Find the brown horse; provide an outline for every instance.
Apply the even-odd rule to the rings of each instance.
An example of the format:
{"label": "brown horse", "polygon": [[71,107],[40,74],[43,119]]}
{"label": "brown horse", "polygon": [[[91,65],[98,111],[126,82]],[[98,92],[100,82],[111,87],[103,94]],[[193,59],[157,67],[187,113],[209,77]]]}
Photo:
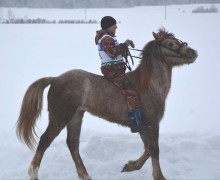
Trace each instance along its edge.
{"label": "brown horse", "polygon": [[[67,139],[66,141],[76,167],[79,178],[86,180],[91,179],[84,165],[79,152],[79,141],[83,116],[85,111],[111,122],[129,127],[127,104],[119,88],[101,76],[97,75],[81,70],[71,70],[57,77],[48,77],[42,78],[30,85],[24,97],[19,118],[17,124],[17,134],[20,139],[26,143],[29,148],[33,148],[35,144],[34,138],[36,121],[41,112],[42,106],[42,98],[44,89],[50,85],[48,96],[49,126],[41,137],[34,157],[28,171],[30,179],[38,179],[38,171],[44,152],[64,127],[67,127]],[[141,54],[141,60],[139,66],[133,71],[128,73],[129,78],[136,86],[139,91],[142,103],[142,117],[145,124],[152,127],[150,133],[139,133],[144,144],[145,149],[143,155],[138,159],[134,161],[129,161],[122,170],[122,172],[129,172],[140,169],[148,158],[151,157],[153,169],[153,176],[155,180],[164,180],[165,178],[162,173],[159,161],[159,147],[158,143],[159,133],[159,124],[164,114],[165,106],[165,101],[171,85],[172,67],[181,65],[193,63],[197,57],[197,51],[187,46],[187,44],[175,38],[174,34],[168,33],[165,29],[161,28],[158,33],[153,33],[154,39],[146,44]]]}

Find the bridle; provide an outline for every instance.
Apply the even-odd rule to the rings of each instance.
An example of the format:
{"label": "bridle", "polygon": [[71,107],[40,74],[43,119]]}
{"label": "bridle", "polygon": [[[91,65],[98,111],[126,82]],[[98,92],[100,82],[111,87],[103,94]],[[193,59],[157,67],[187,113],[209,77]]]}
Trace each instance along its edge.
{"label": "bridle", "polygon": [[[169,38],[164,38],[162,39],[158,42],[157,42],[161,58],[166,65],[169,66],[167,63],[167,61],[165,59],[164,55],[162,53],[161,47],[162,47],[169,50],[174,52],[180,55],[169,55],[169,57],[182,57],[183,55],[181,53],[181,49],[183,46],[187,46],[188,44],[186,42],[182,42],[181,40],[171,37],[167,37]],[[180,46],[176,49],[172,49],[171,47],[163,45],[162,42],[167,39],[172,39],[177,41],[179,45]]]}
{"label": "bridle", "polygon": [[[159,55],[160,53],[161,58],[165,64],[166,63],[168,65],[163,54],[162,53],[161,47],[165,48],[176,53],[180,55],[181,56],[173,55],[168,55],[171,57],[180,57],[184,55],[181,55],[181,49],[183,46],[187,46],[189,45],[185,42],[183,42],[180,40],[175,38],[167,37],[169,38],[164,38],[159,41],[156,40],[157,46],[159,50]],[[137,56],[135,56],[131,55],[130,50],[135,51],[144,52],[147,50],[143,50],[132,48],[128,48],[127,50],[127,54],[124,56],[127,69],[128,68],[131,72],[131,68],[129,64],[128,57],[129,56],[132,62],[132,65],[134,65],[134,63],[133,58],[142,59],[141,57]],[[163,45],[162,42],[167,39],[172,39],[177,41],[180,45],[179,45],[178,49],[172,49],[171,47]]]}
{"label": "bridle", "polygon": [[[158,42],[157,41],[158,46],[160,49],[160,53],[163,53],[161,51],[161,47],[165,48],[174,52],[178,54],[181,54],[181,49],[183,46],[187,46],[189,45],[185,42],[182,42],[181,40],[174,38],[168,37],[170,38],[164,38]],[[180,44],[178,49],[172,49],[171,47],[163,45],[162,42],[167,39],[171,39],[175,40]],[[177,56],[174,55],[169,55],[175,57]]]}

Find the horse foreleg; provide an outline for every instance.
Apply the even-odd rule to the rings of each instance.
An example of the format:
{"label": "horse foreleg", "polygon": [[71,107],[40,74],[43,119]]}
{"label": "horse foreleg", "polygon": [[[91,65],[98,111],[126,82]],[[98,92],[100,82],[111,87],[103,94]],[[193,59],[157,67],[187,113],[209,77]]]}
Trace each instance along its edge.
{"label": "horse foreleg", "polygon": [[30,166],[29,165],[28,173],[31,180],[35,180],[38,179],[38,172],[43,155],[46,150],[52,142],[54,139],[60,132],[63,128],[65,126],[55,126],[50,123],[43,135],[41,137],[35,154]]}
{"label": "horse foreleg", "polygon": [[84,112],[85,111],[77,111],[72,119],[67,125],[67,144],[70,151],[72,157],[75,163],[75,164],[79,178],[80,178],[83,180],[91,180],[90,176],[89,176],[81,158],[79,152],[79,143],[81,128],[82,123],[82,119]]}
{"label": "horse foreleg", "polygon": [[145,133],[140,133],[141,138],[144,144],[145,151],[144,152],[142,156],[138,159],[134,161],[130,161],[126,164],[122,170],[122,172],[130,172],[132,171],[141,169],[144,164],[146,161],[150,156],[148,149],[147,134]]}
{"label": "horse foreleg", "polygon": [[159,136],[159,124],[153,127],[152,128],[152,132],[148,135],[150,136],[146,136],[150,139],[148,139],[149,145],[148,143],[149,147],[149,152],[152,159],[153,173],[154,180],[166,180],[166,179],[163,175],[160,167],[159,156],[159,146],[158,142]]}

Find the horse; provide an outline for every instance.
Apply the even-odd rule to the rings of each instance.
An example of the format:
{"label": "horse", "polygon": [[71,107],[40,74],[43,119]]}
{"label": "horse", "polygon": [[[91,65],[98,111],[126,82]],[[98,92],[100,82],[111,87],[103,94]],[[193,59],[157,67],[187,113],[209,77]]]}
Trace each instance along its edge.
{"label": "horse", "polygon": [[[30,179],[38,179],[38,171],[45,151],[63,128],[67,127],[67,137],[66,142],[76,167],[76,170],[80,179],[85,180],[91,179],[81,158],[79,150],[79,141],[83,116],[85,112],[88,112],[110,122],[119,124],[125,127],[129,127],[128,111],[125,99],[119,87],[118,87],[103,77],[80,69],[73,69],[62,74],[56,77],[44,77],[37,80],[28,87],[23,99],[19,116],[16,127],[16,131],[18,138],[33,150],[36,144],[35,136],[36,134],[35,128],[36,122],[41,113],[43,100],[43,93],[45,88],[50,85],[47,97],[48,105],[49,122],[47,128],[41,137],[34,156],[29,167],[28,172]],[[159,159],[159,146],[158,142],[159,134],[159,124],[163,117],[165,109],[165,102],[171,86],[172,67],[193,63],[198,56],[197,51],[188,46],[188,44],[176,38],[174,34],[167,31],[162,26],[157,33],[152,32],[154,39],[147,43],[140,54],[141,59],[139,64],[134,70],[127,73],[128,76],[138,90],[142,104],[142,118],[144,123],[151,128],[150,132],[143,132],[139,133],[144,145],[144,153],[136,160],[130,161],[122,167],[122,172],[129,172],[141,169],[148,158],[151,158],[152,164],[152,175],[155,180],[166,180],[161,169]]]}

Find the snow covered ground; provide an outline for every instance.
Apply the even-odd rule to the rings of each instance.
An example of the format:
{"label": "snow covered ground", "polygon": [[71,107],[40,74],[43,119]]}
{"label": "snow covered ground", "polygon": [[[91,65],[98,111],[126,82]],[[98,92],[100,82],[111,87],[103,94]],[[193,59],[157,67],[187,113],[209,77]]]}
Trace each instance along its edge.
{"label": "snow covered ground", "polygon": [[[198,50],[199,56],[194,64],[174,69],[171,90],[167,99],[165,115],[161,123],[160,144],[160,153],[161,165],[164,175],[169,179],[220,179],[220,135],[219,131],[220,127],[220,65],[219,59],[220,41],[220,13],[206,14],[192,14],[191,11],[200,5],[167,6],[167,19],[164,18],[164,7],[139,7],[123,9],[87,9],[87,19],[99,20],[106,15],[112,15],[119,21],[117,33],[119,41],[123,41],[130,37],[135,43],[137,48],[141,48],[149,41],[153,39],[152,32],[163,26],[169,31],[175,34],[177,38],[187,42],[192,47]],[[0,147],[1,151],[0,158],[0,179],[28,179],[27,170],[33,155],[31,151],[17,140],[15,133],[15,126],[23,96],[28,86],[37,79],[46,76],[56,76],[68,70],[77,68],[100,74],[100,64],[96,46],[94,42],[95,31],[100,28],[99,24],[81,24],[13,25],[0,24],[0,86],[1,90],[0,97]],[[86,114],[84,120],[81,138],[81,148],[82,157],[89,172],[93,179],[116,180],[127,180],[152,179],[150,159],[140,171],[128,173],[119,173],[125,162],[138,158],[142,154],[143,145],[138,135],[130,133],[129,129],[108,123],[96,117]],[[64,129],[47,151],[43,159],[39,173],[40,179],[77,179],[75,168],[65,143],[66,133]],[[24,9],[12,9],[15,17],[44,18],[49,20],[72,19],[84,19],[84,9],[67,10],[53,9]],[[39,137],[44,131],[48,123],[46,96],[48,88],[44,95],[44,108],[42,116],[37,125],[37,130]],[[8,9],[3,8],[5,17]],[[220,5],[216,6],[220,9]]]}

